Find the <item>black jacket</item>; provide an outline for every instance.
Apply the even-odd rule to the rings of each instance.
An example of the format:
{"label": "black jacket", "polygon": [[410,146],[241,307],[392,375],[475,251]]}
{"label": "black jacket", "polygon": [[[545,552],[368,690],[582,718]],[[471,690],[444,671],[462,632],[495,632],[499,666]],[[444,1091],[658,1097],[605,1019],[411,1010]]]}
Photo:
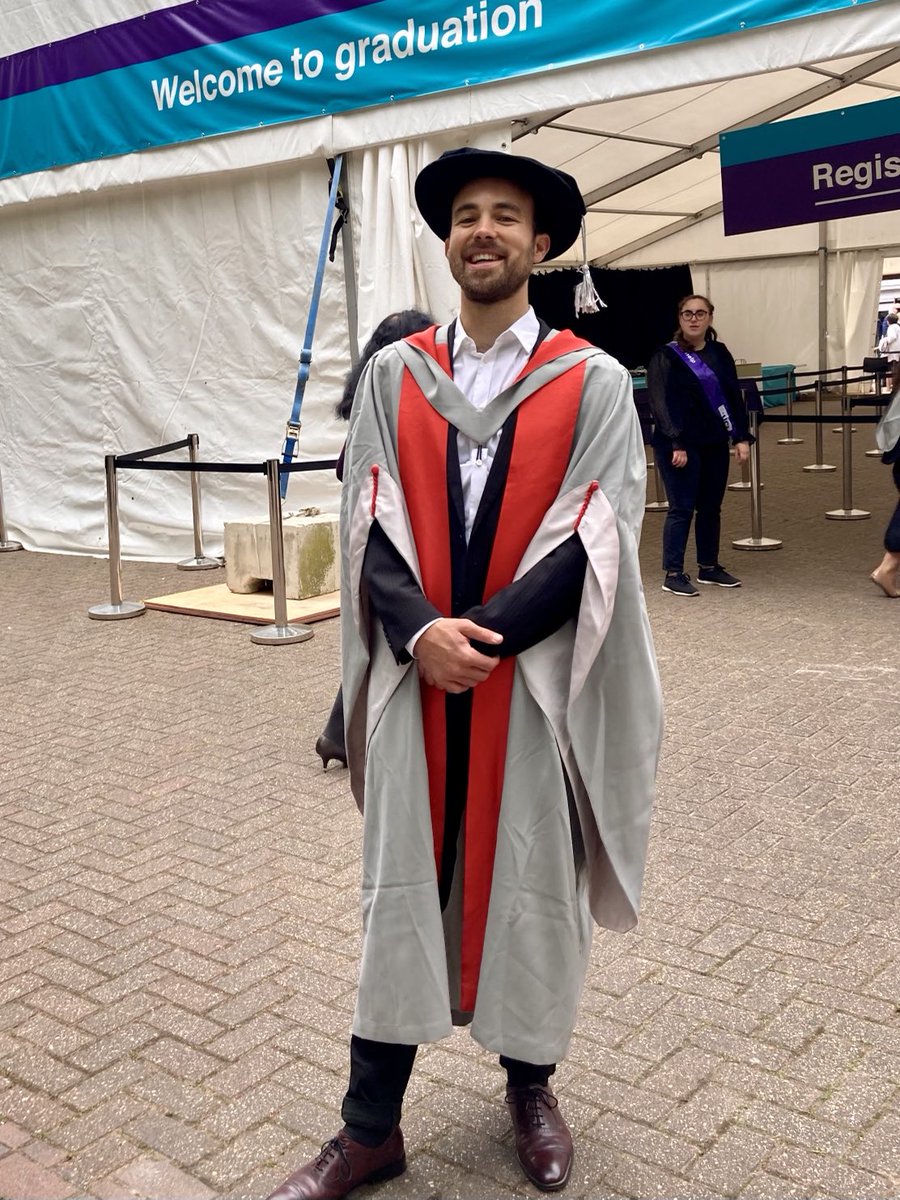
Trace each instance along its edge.
{"label": "black jacket", "polygon": [[735,428],[729,436],[720,417],[713,411],[697,378],[684,361],[667,345],[655,352],[648,365],[647,380],[647,393],[655,425],[654,440],[660,439],[671,444],[674,449],[684,449],[729,440],[733,443],[752,440],[749,435],[747,413],[737,376],[734,360],[724,343],[710,339],[697,354],[714,371],[725,394]]}

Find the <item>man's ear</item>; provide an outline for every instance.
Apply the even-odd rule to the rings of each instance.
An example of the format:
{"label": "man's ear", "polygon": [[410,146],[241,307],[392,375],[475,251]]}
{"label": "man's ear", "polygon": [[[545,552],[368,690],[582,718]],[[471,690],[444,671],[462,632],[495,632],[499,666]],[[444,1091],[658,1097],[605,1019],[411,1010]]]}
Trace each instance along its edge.
{"label": "man's ear", "polygon": [[535,263],[541,262],[546,256],[550,247],[550,236],[544,233],[540,233],[535,235],[534,248],[534,259]]}
{"label": "man's ear", "polygon": [[449,247],[450,239],[448,236],[444,241],[444,247],[445,257],[449,257]]}

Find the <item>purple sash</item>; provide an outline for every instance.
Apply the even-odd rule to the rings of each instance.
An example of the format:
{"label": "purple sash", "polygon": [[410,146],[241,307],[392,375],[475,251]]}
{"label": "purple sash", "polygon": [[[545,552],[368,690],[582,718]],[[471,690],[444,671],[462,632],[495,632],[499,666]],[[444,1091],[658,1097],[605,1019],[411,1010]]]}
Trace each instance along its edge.
{"label": "purple sash", "polygon": [[717,376],[714,372],[695,352],[686,350],[673,340],[667,344],[691,370],[701,385],[705,397],[714,413],[721,418],[727,432],[732,435],[734,429],[734,422],[728,406],[728,403]]}

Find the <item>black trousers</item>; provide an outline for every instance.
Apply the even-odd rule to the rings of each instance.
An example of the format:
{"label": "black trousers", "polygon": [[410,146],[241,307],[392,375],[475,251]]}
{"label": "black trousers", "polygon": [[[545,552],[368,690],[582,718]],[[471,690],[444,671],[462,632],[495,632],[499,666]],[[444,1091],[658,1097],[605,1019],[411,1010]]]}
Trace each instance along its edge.
{"label": "black trousers", "polygon": [[721,506],[728,477],[730,458],[728,442],[724,440],[690,448],[687,452],[687,464],[683,467],[675,468],[671,462],[672,443],[653,441],[654,450],[669,504],[663,534],[663,568],[669,572],[682,572],[691,523],[696,512],[695,533],[698,565],[713,566],[718,562],[721,524]]}
{"label": "black trousers", "polygon": [[[379,1042],[361,1038],[353,1035],[351,1039],[351,1063],[349,1087],[342,1105],[341,1114],[346,1125],[368,1133],[372,1139],[384,1140],[400,1121],[402,1104],[418,1047],[414,1045]],[[507,1072],[509,1086],[516,1087],[537,1084],[545,1086],[555,1070],[555,1064],[536,1065],[500,1056],[500,1064]]]}
{"label": "black trousers", "polygon": [[[898,501],[884,535],[884,546],[887,551],[900,554],[900,501]],[[900,458],[893,465],[892,470],[894,482],[900,493]]]}

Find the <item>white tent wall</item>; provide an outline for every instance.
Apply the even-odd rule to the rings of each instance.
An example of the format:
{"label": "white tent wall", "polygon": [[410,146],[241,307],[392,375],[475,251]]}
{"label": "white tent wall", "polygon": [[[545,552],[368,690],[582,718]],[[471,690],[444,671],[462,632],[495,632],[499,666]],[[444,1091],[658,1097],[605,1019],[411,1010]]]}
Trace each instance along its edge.
{"label": "white tent wall", "polygon": [[[103,455],[141,449],[199,433],[202,459],[256,462],[279,455],[290,405],[326,208],[328,176],[323,163],[305,163],[103,192],[0,210],[0,353],[4,366],[0,395],[0,450],[7,520],[11,535],[33,549],[102,553],[106,545]],[[170,560],[192,554],[190,494],[185,474],[134,471],[120,476],[123,553]],[[304,403],[303,457],[335,457],[344,430],[333,414],[347,364],[346,309],[339,254],[326,270],[311,378]],[[203,509],[207,552],[221,552],[223,520],[266,515],[265,486],[260,476],[217,474],[203,476]],[[292,478],[287,504],[336,506],[337,484],[329,471]]]}
{"label": "white tent wall", "polygon": [[[819,264],[817,256],[819,225],[808,225],[725,238],[720,214],[613,262],[615,267],[642,267],[689,263],[697,290],[709,294],[716,307],[716,327],[735,355],[750,361],[802,364],[805,370],[819,368],[819,333],[818,320]],[[883,257],[895,252],[900,236],[900,213],[888,213],[827,223],[825,234],[827,266],[826,366],[859,365],[872,348]]]}
{"label": "white tent wall", "polygon": [[[410,215],[408,186],[418,162],[445,144],[493,136],[502,123],[539,120],[574,108],[748,76],[765,104],[766,72],[884,49],[898,42],[898,0],[877,0],[826,15],[455,91],[0,180],[0,362],[0,453],[10,534],[33,548],[97,552],[105,546],[101,461],[103,453],[137,448],[197,431],[205,458],[248,461],[278,454],[290,405],[325,207],[324,157],[350,151],[360,287],[359,332],[364,338],[382,315],[401,304],[420,303],[444,318],[452,304],[440,246]],[[340,254],[327,272],[300,446],[304,458],[335,454],[345,431],[330,413],[349,361]],[[124,552],[173,559],[190,553],[187,482],[184,476],[136,472],[123,478]],[[172,5],[170,0],[0,0],[0,56],[97,26]],[[208,551],[219,549],[222,521],[265,511],[261,481],[239,476],[204,476],[204,517]],[[634,266],[738,257],[731,241],[720,249],[713,238],[691,254],[661,243],[634,257]],[[336,503],[336,483],[319,476],[292,479],[288,505]],[[783,336],[793,345],[809,345],[805,322],[817,309],[816,289],[768,327],[780,337],[787,316],[802,323]],[[789,362],[801,356],[761,344],[738,351],[745,357]],[[761,254],[780,254],[784,230],[758,236]],[[542,135],[517,142],[517,149],[540,156]],[[717,296],[724,336],[728,337],[730,299]],[[581,177],[578,163],[558,162]]]}
{"label": "white tent wall", "polygon": [[710,263],[691,265],[694,288],[711,298],[715,306],[714,327],[736,358],[752,362],[793,363],[804,369],[816,369],[818,361],[817,259],[813,257],[777,259],[762,263],[726,264]]}
{"label": "white tent wall", "polygon": [[442,243],[426,226],[413,202],[413,183],[420,170],[447,149],[468,143],[486,149],[507,149],[509,144],[509,126],[495,128],[481,129],[468,138],[461,138],[459,134],[419,139],[368,148],[350,157],[351,201],[358,272],[358,334],[361,346],[384,315],[402,308],[417,307],[444,322],[456,314],[459,293],[448,272]]}

